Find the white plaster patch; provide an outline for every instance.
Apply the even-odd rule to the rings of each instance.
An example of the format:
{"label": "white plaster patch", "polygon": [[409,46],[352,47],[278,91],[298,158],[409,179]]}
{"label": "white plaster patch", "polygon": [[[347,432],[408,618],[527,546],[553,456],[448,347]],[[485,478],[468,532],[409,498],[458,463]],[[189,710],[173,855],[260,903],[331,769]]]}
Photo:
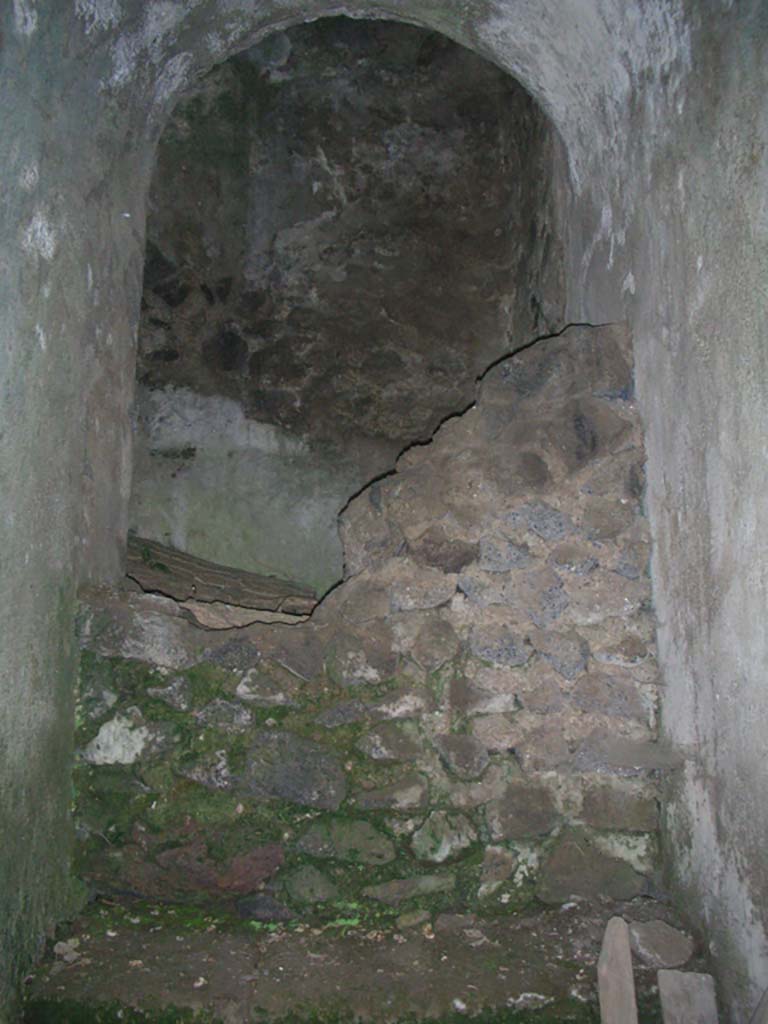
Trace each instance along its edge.
{"label": "white plaster patch", "polygon": [[164,66],[157,80],[154,99],[155,107],[161,107],[187,84],[192,60],[192,53],[184,52],[173,57]]}
{"label": "white plaster patch", "polygon": [[622,294],[627,292],[634,297],[636,290],[636,282],[633,274],[630,270],[625,277],[622,286]]}
{"label": "white plaster patch", "polygon": [[82,754],[83,760],[95,765],[116,764],[133,764],[144,750],[150,735],[149,730],[146,726],[137,726],[130,719],[117,714],[115,717],[101,726],[97,735],[85,748]]}
{"label": "white plaster patch", "polygon": [[75,0],[75,7],[76,13],[85,23],[85,31],[87,35],[98,30],[104,30],[114,27],[119,23],[122,13],[119,0]]}
{"label": "white plaster patch", "polygon": [[[189,0],[183,5],[161,0],[150,5],[145,11],[142,25],[136,32],[120,36],[112,49],[112,73],[109,84],[113,87],[121,87],[135,75],[146,56],[153,64],[159,64],[164,58],[170,41],[176,28],[192,9],[198,5],[199,0]],[[186,55],[186,61],[191,60],[191,55]]]}
{"label": "white plaster patch", "polygon": [[56,233],[42,209],[37,209],[24,234],[22,241],[22,246],[27,253],[38,256],[48,261],[52,260],[55,254],[57,246]]}
{"label": "white plaster patch", "polygon": [[40,324],[36,324],[35,329],[35,333],[40,347],[43,352],[45,352],[47,348],[47,343],[46,332]]}
{"label": "white plaster patch", "polygon": [[247,419],[241,405],[232,399],[196,394],[187,388],[146,391],[140,397],[139,419],[153,449],[175,448],[193,445],[210,450],[222,449],[226,451],[254,449],[269,454],[296,455],[306,451],[306,444],[273,425]]}
{"label": "white plaster patch", "polygon": [[39,170],[37,164],[33,162],[25,166],[20,173],[19,178],[19,184],[22,189],[27,192],[32,192],[37,186],[39,182]]}
{"label": "white plaster patch", "polygon": [[622,860],[630,864],[632,868],[641,874],[648,874],[653,868],[657,855],[656,844],[653,837],[645,834],[604,833],[595,835],[594,840],[597,847],[608,856]]}
{"label": "white plaster patch", "polygon": [[21,35],[29,37],[36,31],[38,23],[38,15],[32,0],[14,0],[13,4],[14,10],[14,20],[16,31]]}

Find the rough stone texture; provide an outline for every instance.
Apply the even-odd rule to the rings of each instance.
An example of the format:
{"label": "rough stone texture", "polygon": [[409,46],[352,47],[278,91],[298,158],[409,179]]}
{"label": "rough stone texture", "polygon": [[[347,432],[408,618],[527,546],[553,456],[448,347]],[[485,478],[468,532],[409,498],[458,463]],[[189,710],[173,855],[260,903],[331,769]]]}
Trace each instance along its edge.
{"label": "rough stone texture", "polygon": [[[763,361],[766,143],[766,11],[761,0],[732,4],[586,2],[573,9],[548,0],[532,7],[474,2],[451,6],[418,0],[349,0],[347,11],[417,21],[475,47],[526,84],[550,115],[565,145],[573,193],[561,192],[570,220],[566,265],[570,321],[601,323],[628,318],[635,336],[638,392],[648,431],[647,499],[655,543],[653,570],[659,617],[665,732],[691,756],[665,812],[668,855],[679,887],[702,928],[711,930],[726,1007],[735,1020],[751,1011],[768,980],[766,836],[768,832],[765,687],[766,637],[759,624],[768,591],[761,553],[768,509],[762,451],[766,428]],[[0,209],[3,402],[0,406],[1,535],[6,596],[0,609],[3,770],[0,813],[9,840],[0,855],[3,993],[6,1002],[51,918],[63,912],[68,857],[73,660],[71,635],[76,579],[116,580],[126,531],[134,336],[139,305],[144,212],[154,147],[168,111],[191,79],[276,27],[329,12],[324,0],[187,5],[94,1],[70,6],[19,2],[3,6],[0,72],[5,121],[0,146],[5,191]],[[636,580],[643,564],[642,544],[622,543],[616,571]],[[164,643],[155,647],[165,658],[190,654]],[[622,390],[606,375],[601,393],[615,396]],[[528,480],[543,480],[542,466],[530,463]],[[454,516],[461,515],[464,491],[454,496]],[[187,632],[176,619],[165,638]]]}
{"label": "rough stone texture", "polygon": [[250,742],[245,770],[237,787],[260,799],[280,798],[297,804],[329,810],[337,810],[346,796],[346,781],[342,767],[337,760],[320,746],[288,733],[263,731],[256,734]]}
{"label": "rough stone texture", "polygon": [[659,970],[658,975],[658,983],[664,1024],[719,1024],[714,982],[713,978],[708,974],[688,973],[672,970]]}
{"label": "rough stone texture", "polygon": [[631,922],[629,926],[632,950],[646,965],[656,968],[676,968],[685,965],[693,955],[693,941],[689,936],[660,920],[639,922]]}
{"label": "rough stone texture", "polygon": [[296,845],[299,850],[314,857],[357,862],[368,864],[383,864],[395,859],[395,850],[391,841],[366,821],[335,821],[327,825],[313,825]]}
{"label": "rough stone texture", "polygon": [[555,843],[542,866],[541,880],[537,889],[537,895],[544,903],[562,903],[574,896],[586,899],[599,899],[601,894],[616,899],[629,899],[639,894],[643,887],[643,880],[627,862],[601,853],[587,836],[577,833],[565,832]]}
{"label": "rough stone texture", "polygon": [[305,865],[287,876],[284,883],[289,896],[299,904],[328,902],[336,899],[340,896],[338,889],[328,877],[317,869],[310,865]]}
{"label": "rough stone texture", "polygon": [[514,784],[508,788],[504,795],[488,804],[486,810],[486,817],[490,833],[494,840],[508,840],[532,838],[548,834],[554,829],[558,822],[559,818],[549,793],[541,787],[522,784]]}
{"label": "rough stone texture", "polygon": [[582,815],[586,824],[599,829],[612,829],[645,832],[654,831],[658,824],[658,804],[655,794],[642,785],[633,787],[625,783],[619,786],[610,781],[597,781],[586,788],[583,796]]}
{"label": "rough stone texture", "polygon": [[469,820],[463,814],[452,814],[441,811],[434,811],[426,820],[419,830],[414,833],[412,844],[413,852],[418,859],[434,863],[441,863],[454,859],[476,842],[477,834]]}
{"label": "rough stone texture", "polygon": [[407,879],[398,879],[365,889],[363,894],[368,897],[387,904],[396,906],[406,901],[422,896],[428,896],[449,891],[455,886],[455,877],[451,875],[422,875]]}
{"label": "rough stone texture", "polygon": [[459,734],[438,735],[434,742],[439,753],[447,768],[461,779],[467,780],[479,778],[488,766],[490,762],[486,748],[479,740],[471,736]]}

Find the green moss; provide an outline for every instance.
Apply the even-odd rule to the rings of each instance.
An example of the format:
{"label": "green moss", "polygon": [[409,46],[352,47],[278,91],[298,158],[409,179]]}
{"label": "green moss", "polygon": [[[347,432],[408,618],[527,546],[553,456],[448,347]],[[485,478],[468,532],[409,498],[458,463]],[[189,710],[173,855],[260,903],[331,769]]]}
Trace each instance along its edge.
{"label": "green moss", "polygon": [[183,1024],[187,1022],[198,1024],[217,1024],[222,1019],[212,1015],[206,1011],[195,1011],[187,1008],[181,1009],[170,1007],[154,1010],[139,1010],[117,1002],[101,1004],[83,1003],[69,999],[60,1001],[54,1000],[32,1000],[25,1006],[23,1020],[24,1024],[140,1024]]}

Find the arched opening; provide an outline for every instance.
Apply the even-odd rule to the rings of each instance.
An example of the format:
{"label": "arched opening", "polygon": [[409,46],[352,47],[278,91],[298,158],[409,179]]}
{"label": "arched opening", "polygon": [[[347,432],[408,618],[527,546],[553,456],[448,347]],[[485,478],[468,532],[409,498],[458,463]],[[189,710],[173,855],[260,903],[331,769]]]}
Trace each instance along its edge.
{"label": "arched opening", "polygon": [[[253,928],[332,927],[343,907],[356,907],[355,926],[396,928],[411,914],[428,932],[471,913],[503,944],[513,941],[510,921],[526,920],[529,936],[545,930],[549,908],[583,900],[576,928],[598,928],[604,904],[648,915],[647,892],[655,877],[658,816],[657,685],[643,493],[644,447],[634,393],[631,343],[623,325],[563,327],[566,179],[560,140],[535,103],[499,69],[437,34],[401,24],[334,19],[286,30],[221,66],[184,97],[166,127],[150,197],[138,367],[138,452],[131,514],[138,533],[129,573],[148,590],[171,596],[177,554],[159,543],[220,563],[328,589],[343,576],[306,622],[289,625],[269,608],[242,624],[193,602],[126,594],[106,634],[101,605],[85,619],[78,777],[81,868],[99,897],[165,901],[247,921]],[[588,1000],[593,981],[555,970],[554,945],[533,1002]],[[528,999],[529,960],[504,985],[507,1000]],[[361,966],[352,1003],[371,992],[370,970]],[[440,971],[426,999],[447,997]]]}
{"label": "arched opening", "polygon": [[[440,34],[398,23],[334,18],[292,28],[221,64],[180,100],[161,137],[150,192],[138,357],[129,572],[148,588],[179,597],[175,572],[159,572],[152,566],[176,567],[180,558],[157,543],[216,564],[217,595],[225,600],[224,566],[294,582],[297,607],[307,608],[307,590],[320,597],[343,576],[338,514],[355,493],[392,468],[400,451],[429,439],[440,422],[471,404],[480,374],[508,350],[561,327],[564,307],[562,209],[567,194],[561,144],[537,104],[503,71]],[[198,571],[197,598],[203,596],[202,565],[184,560]],[[232,586],[242,595],[244,576],[235,575]]]}

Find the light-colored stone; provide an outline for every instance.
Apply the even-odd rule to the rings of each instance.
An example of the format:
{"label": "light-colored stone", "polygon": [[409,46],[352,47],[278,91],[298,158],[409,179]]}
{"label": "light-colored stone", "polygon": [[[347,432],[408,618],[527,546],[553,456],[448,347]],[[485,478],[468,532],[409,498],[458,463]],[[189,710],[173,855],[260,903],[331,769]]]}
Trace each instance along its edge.
{"label": "light-colored stone", "polygon": [[477,833],[471,823],[463,814],[434,811],[427,819],[422,827],[414,833],[411,845],[414,853],[418,859],[438,864],[451,860],[473,845],[477,838]]}
{"label": "light-colored stone", "polygon": [[660,920],[653,920],[646,922],[631,922],[629,926],[633,952],[648,966],[658,968],[675,968],[683,966],[693,955],[693,942],[689,936]]}
{"label": "light-colored stone", "polygon": [[637,1024],[638,1018],[629,934],[626,922],[621,917],[614,917],[607,923],[597,968],[601,1024]]}
{"label": "light-colored stone", "polygon": [[82,759],[94,765],[122,764],[129,765],[138,760],[148,743],[150,736],[149,728],[123,715],[118,715],[102,725],[97,734],[82,751]]}
{"label": "light-colored stone", "polygon": [[714,980],[710,974],[691,973],[674,970],[658,970],[658,984],[664,1024],[719,1024]]}

